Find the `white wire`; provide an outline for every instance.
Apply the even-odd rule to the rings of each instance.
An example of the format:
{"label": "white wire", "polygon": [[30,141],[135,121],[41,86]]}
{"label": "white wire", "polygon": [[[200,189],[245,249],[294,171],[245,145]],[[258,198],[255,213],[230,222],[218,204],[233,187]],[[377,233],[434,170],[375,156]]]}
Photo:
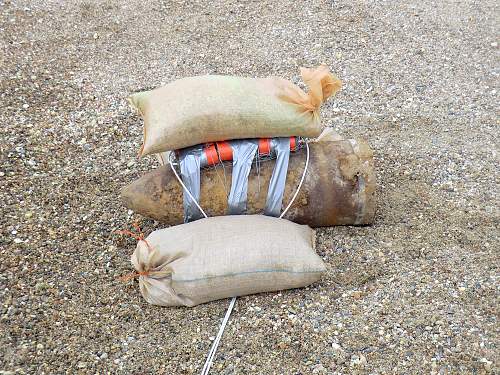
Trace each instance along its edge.
{"label": "white wire", "polygon": [[204,211],[198,203],[196,199],[194,198],[189,190],[184,184],[182,180],[179,176],[171,160],[169,160],[169,163],[171,168],[177,179],[183,188],[187,193],[188,195],[195,204],[200,211],[204,216],[206,218],[208,218],[207,214]]}
{"label": "white wire", "polygon": [[208,375],[211,366],[215,357],[218,346],[226,325],[228,321],[235,304],[237,297],[233,297],[228,308],[225,316],[222,323],[217,336],[213,344],[204,366],[201,375]]}
{"label": "white wire", "polygon": [[301,189],[304,180],[307,172],[309,161],[309,147],[307,142],[305,142],[306,148],[306,160],[304,170],[300,181],[296,191],[295,192],[291,200],[287,206],[279,217],[279,218],[283,218],[284,216],[292,205]]}

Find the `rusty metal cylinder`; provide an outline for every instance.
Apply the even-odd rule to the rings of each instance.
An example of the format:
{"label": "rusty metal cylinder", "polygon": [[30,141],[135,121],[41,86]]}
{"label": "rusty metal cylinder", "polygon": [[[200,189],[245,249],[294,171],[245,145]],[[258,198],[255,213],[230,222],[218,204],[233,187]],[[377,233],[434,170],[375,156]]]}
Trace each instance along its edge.
{"label": "rusty metal cylinder", "polygon": [[[284,217],[298,223],[316,227],[339,225],[362,225],[372,223],[375,211],[375,178],[373,162],[373,152],[364,140],[342,140],[313,142],[309,144],[310,158],[309,165],[303,185],[296,199]],[[168,164],[150,172],[123,188],[120,196],[126,207],[138,213],[169,225],[183,224],[183,191]],[[231,164],[226,164],[223,169],[221,165],[202,170],[200,205],[209,216],[225,215],[227,211],[227,198],[229,193],[231,180]],[[265,206],[268,186],[274,167],[273,160],[260,162],[260,168],[252,167],[248,183],[247,214],[262,213]],[[305,165],[306,153],[304,149],[290,155],[289,165],[283,201],[283,207],[287,206],[299,184]]]}

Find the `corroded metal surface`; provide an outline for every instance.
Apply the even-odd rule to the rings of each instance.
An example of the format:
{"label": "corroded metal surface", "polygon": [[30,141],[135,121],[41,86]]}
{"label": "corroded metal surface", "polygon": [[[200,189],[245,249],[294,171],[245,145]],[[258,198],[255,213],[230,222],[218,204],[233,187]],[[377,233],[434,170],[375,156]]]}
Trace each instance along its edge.
{"label": "corroded metal surface", "polygon": [[[338,140],[310,143],[310,162],[304,183],[295,201],[286,215],[287,219],[314,227],[338,225],[355,225],[370,224],[373,220],[375,209],[375,180],[372,151],[366,142],[358,140]],[[141,177],[124,188],[120,194],[126,207],[138,213],[170,225],[183,223],[182,188],[168,165],[159,168]],[[230,188],[231,176],[231,165],[225,165],[224,171],[220,165],[215,168],[202,170],[202,175],[200,204],[209,216],[225,215],[227,211],[227,196]],[[269,181],[274,167],[273,160],[260,163],[260,175],[254,165],[249,177],[247,214],[263,213]],[[283,203],[284,208],[293,195],[302,175],[305,162],[305,149],[291,155]]]}

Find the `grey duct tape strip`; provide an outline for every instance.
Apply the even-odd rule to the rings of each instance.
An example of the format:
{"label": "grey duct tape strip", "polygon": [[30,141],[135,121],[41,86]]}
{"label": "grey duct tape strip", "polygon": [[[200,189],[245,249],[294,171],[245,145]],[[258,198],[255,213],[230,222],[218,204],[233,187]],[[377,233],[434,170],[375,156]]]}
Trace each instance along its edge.
{"label": "grey duct tape strip", "polygon": [[232,181],[231,188],[228,200],[228,213],[231,215],[235,215],[244,214],[246,210],[248,185],[248,178],[254,157],[258,149],[258,140],[250,140],[243,140],[229,141],[233,152],[233,158]]}
{"label": "grey duct tape strip", "polygon": [[278,217],[280,215],[285,187],[289,161],[290,151],[290,137],[284,138],[276,138],[272,139],[272,146],[276,151],[277,157],[273,173],[270,180],[264,214],[270,216]]}
{"label": "grey duct tape strip", "polygon": [[[181,150],[179,157],[182,180],[186,187],[199,204],[200,198],[200,176],[201,172],[200,167],[200,159],[203,153],[203,150],[201,145],[186,148]],[[203,217],[203,215],[195,204],[185,191],[183,195],[184,219],[185,223],[199,219]]]}

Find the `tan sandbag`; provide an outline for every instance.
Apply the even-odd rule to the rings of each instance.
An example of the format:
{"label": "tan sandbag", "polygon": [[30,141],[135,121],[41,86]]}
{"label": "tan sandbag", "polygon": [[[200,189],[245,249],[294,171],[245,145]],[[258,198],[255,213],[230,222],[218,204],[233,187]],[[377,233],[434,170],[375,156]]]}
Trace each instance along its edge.
{"label": "tan sandbag", "polygon": [[210,75],[184,78],[153,90],[132,94],[129,98],[132,107],[138,110],[144,120],[144,139],[139,155],[144,155],[172,150],[208,142],[232,139],[293,136],[316,137],[320,135],[321,131],[319,108],[326,99],[340,89],[342,83],[330,73],[327,66],[322,65],[315,69],[301,68],[301,75],[309,90],[308,94],[290,81],[278,77],[260,78],[247,78],[231,76]]}
{"label": "tan sandbag", "polygon": [[324,263],[314,250],[314,231],[307,226],[295,224],[287,220],[258,215],[213,217],[152,232],[145,240],[139,241],[131,259],[133,265],[139,275],[140,290],[146,301],[152,304],[164,306],[191,306],[218,299],[306,286],[318,280],[325,269]]}

